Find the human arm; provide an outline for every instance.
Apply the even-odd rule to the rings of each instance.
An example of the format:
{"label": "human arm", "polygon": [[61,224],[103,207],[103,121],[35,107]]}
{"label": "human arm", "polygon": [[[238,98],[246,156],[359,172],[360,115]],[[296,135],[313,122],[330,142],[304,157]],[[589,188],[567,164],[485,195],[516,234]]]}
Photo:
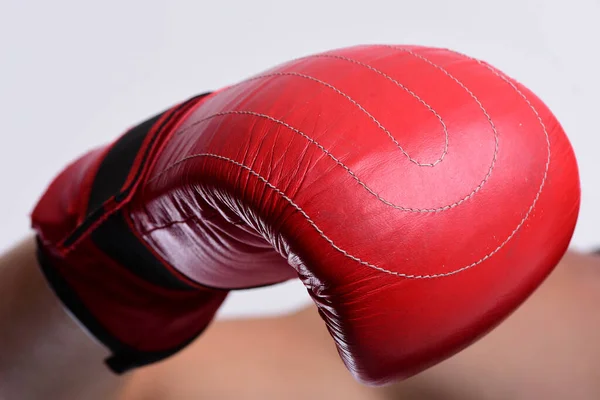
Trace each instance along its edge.
{"label": "human arm", "polygon": [[16,245],[0,257],[0,400],[45,398],[50,399],[105,399],[115,391],[121,383],[121,379],[109,371],[101,362],[107,353],[106,349],[90,337],[82,328],[66,311],[48,285],[37,262],[35,241],[32,236]]}
{"label": "human arm", "polygon": [[285,316],[224,321],[218,321],[208,330],[203,338],[169,360],[137,371],[130,376],[119,400],[150,400],[220,398],[248,400],[270,398],[305,399],[307,385],[323,398],[362,400],[525,400],[541,398],[551,400],[592,400],[600,397],[600,341],[597,336],[600,326],[600,313],[596,312],[600,299],[600,256],[572,251],[566,254],[553,273],[527,301],[494,330],[473,345],[445,361],[407,380],[382,388],[368,387],[358,384],[344,368],[314,308],[308,307]]}

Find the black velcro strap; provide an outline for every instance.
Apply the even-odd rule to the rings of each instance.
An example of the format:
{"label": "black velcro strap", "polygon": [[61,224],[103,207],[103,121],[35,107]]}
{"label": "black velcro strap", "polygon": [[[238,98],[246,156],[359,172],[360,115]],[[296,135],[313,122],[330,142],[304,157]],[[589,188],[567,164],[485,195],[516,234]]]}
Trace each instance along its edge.
{"label": "black velcro strap", "polygon": [[112,371],[118,374],[123,373],[134,368],[160,361],[178,352],[189,344],[204,331],[205,327],[186,341],[170,349],[158,351],[140,351],[122,342],[110,333],[94,316],[83,303],[79,297],[53,265],[50,257],[48,257],[39,238],[37,238],[37,258],[41,269],[51,288],[64,305],[81,323],[89,332],[93,336],[105,345],[114,354],[104,361]]}
{"label": "black velcro strap", "polygon": [[[102,161],[94,179],[88,201],[87,215],[84,221],[62,242],[61,247],[66,248],[74,244],[99,221],[117,210],[105,206],[111,202],[120,203],[126,199],[142,177],[142,172],[149,160],[157,140],[161,138],[167,128],[199,100],[211,93],[205,93],[194,97],[179,105],[157,115],[143,122],[131,129],[115,142]],[[141,161],[133,168],[137,159]],[[139,154],[142,149],[143,154]]]}
{"label": "black velcro strap", "polygon": [[94,243],[103,253],[108,255],[120,265],[126,268],[137,276],[160,287],[178,290],[194,290],[198,287],[188,278],[175,270],[171,271],[146,247],[130,229],[124,218],[121,210],[110,216],[91,233],[91,238]]}
{"label": "black velcro strap", "polygon": [[62,249],[74,246],[84,235],[88,235],[96,246],[120,265],[141,278],[160,287],[178,290],[193,290],[199,286],[182,274],[167,267],[132,231],[125,219],[120,206],[143,177],[144,168],[151,160],[154,148],[164,137],[178,120],[206,94],[202,94],[151,118],[131,129],[115,142],[101,162],[93,181],[87,208],[87,217],[62,244]]}
{"label": "black velcro strap", "polygon": [[[148,135],[156,123],[163,117],[165,113],[171,113],[163,121],[163,126],[174,113],[169,111],[165,111],[147,120],[133,128],[120,138],[111,148],[101,164],[96,175],[92,188],[88,202],[87,214],[89,215],[99,208],[111,197],[115,197],[127,190],[124,186],[135,160],[142,145]],[[154,136],[157,137],[160,132],[159,126]]]}

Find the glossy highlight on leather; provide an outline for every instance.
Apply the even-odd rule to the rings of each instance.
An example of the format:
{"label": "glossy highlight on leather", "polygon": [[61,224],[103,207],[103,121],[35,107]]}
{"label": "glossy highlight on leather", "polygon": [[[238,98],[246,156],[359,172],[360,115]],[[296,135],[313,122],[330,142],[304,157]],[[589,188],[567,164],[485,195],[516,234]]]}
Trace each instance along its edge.
{"label": "glossy highlight on leather", "polygon": [[[297,277],[304,282],[335,342],[343,361],[359,380],[375,385],[412,375],[464,348],[499,323],[529,296],[559,261],[571,238],[579,207],[579,179],[574,153],[559,123],[542,101],[521,84],[486,63],[449,50],[414,46],[370,46],[341,49],[294,60],[199,99],[166,134],[139,186],[121,210],[131,231],[171,271],[198,285],[205,294],[193,306],[211,305],[202,322],[206,325],[217,308],[209,293],[222,297],[228,290],[272,284]],[[84,184],[71,184],[71,190],[62,190],[60,196],[72,197],[83,191]],[[69,172],[93,176],[92,161]],[[126,321],[101,316],[117,331]],[[160,349],[161,344],[149,337],[144,348]],[[91,155],[101,160],[103,152]],[[37,227],[44,237],[43,223]]]}

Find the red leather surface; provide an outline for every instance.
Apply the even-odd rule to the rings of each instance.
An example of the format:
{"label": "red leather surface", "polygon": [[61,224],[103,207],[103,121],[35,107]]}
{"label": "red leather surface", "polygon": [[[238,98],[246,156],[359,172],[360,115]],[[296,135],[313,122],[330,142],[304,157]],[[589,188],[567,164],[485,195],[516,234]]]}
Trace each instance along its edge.
{"label": "red leather surface", "polygon": [[218,288],[239,288],[279,282],[299,275],[314,299],[347,367],[362,381],[374,384],[412,375],[462,349],[500,322],[540,284],[566,251],[576,221],[579,204],[579,182],[575,157],[564,131],[546,106],[522,85],[488,65],[447,50],[416,47],[363,46],[329,52],[292,61],[213,94],[201,102],[174,131],[155,161],[149,176],[126,209],[136,233],[169,264],[197,282]]}

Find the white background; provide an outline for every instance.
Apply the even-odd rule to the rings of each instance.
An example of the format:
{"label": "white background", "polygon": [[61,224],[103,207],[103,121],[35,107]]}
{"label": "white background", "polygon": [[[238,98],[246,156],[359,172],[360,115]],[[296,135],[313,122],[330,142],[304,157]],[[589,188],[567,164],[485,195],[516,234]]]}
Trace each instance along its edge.
{"label": "white background", "polygon": [[[490,62],[527,85],[549,105],[562,123],[573,144],[579,160],[583,192],[582,212],[572,245],[584,250],[600,243],[600,158],[597,154],[600,144],[598,121],[600,114],[600,0],[450,0],[329,1],[325,0],[275,1],[162,1],[0,0],[0,251],[29,232],[28,213],[49,181],[65,164],[85,150],[114,139],[123,129],[189,96],[229,84],[285,60],[328,49],[364,43],[421,44],[452,48]],[[286,311],[309,300],[298,281],[271,288],[238,293],[230,298],[221,315],[259,314]]]}

